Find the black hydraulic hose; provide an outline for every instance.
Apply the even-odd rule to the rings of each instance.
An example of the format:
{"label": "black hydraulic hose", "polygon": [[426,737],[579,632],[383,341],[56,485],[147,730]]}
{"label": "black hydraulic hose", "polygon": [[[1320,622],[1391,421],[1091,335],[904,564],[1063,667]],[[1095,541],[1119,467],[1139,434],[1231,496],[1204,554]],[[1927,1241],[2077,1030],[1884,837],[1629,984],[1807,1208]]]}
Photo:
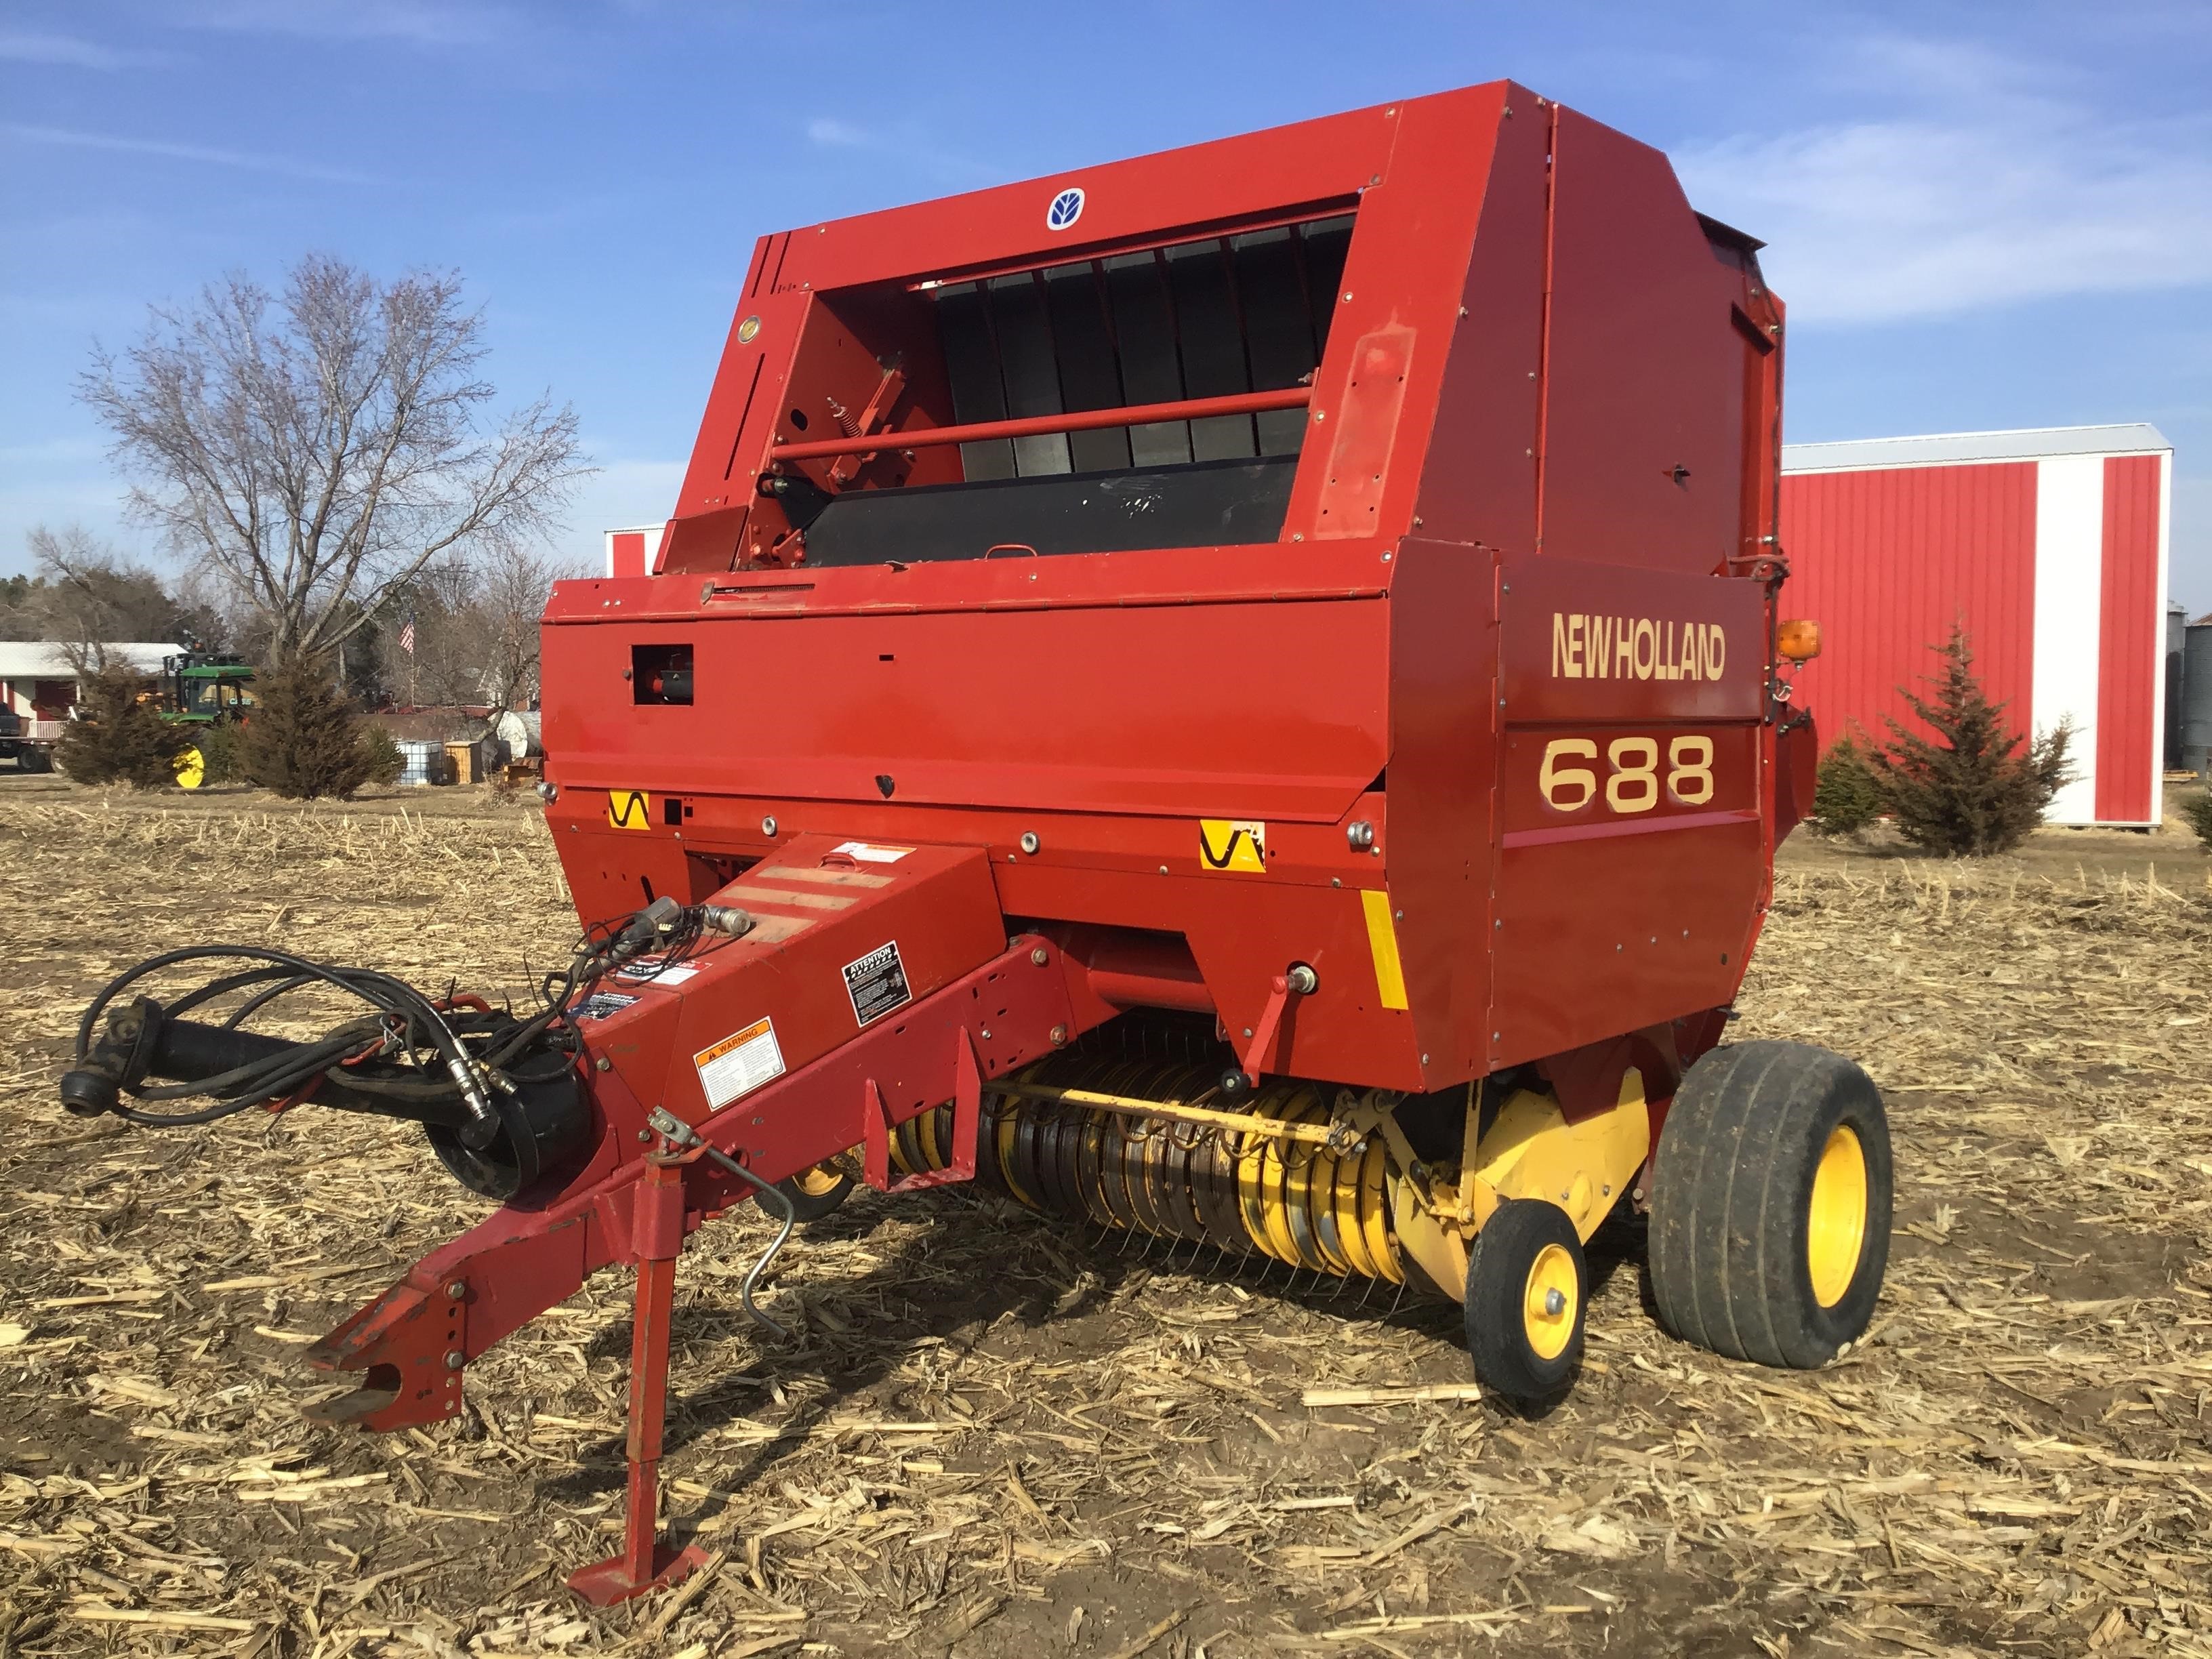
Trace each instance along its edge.
{"label": "black hydraulic hose", "polygon": [[[331,968],[287,952],[246,945],[212,945],[180,948],[149,958],[108,981],[87,1008],[77,1031],[75,1056],[81,1065],[89,1057],[100,1017],[118,995],[148,975],[181,963],[208,960],[258,961],[266,966],[226,977],[233,988],[254,982],[260,975],[329,983],[403,1023],[411,1044],[421,1031],[442,1058],[472,1121],[461,1133],[465,1142],[487,1146],[501,1127],[474,1068],[477,1063],[437,1007],[421,991],[392,976],[368,969]],[[208,1121],[293,1091],[346,1055],[357,1041],[349,1030],[343,1039],[312,1045],[283,1066],[246,1066],[189,1087],[132,1091],[142,1098],[165,1099],[235,1087],[245,1091],[240,1098],[188,1114],[144,1113],[117,1104],[116,1111],[130,1121],[152,1127],[179,1126]],[[181,1002],[191,1006],[217,993],[205,986]],[[304,1073],[311,1055],[320,1060]]]}
{"label": "black hydraulic hose", "polygon": [[[652,950],[675,963],[699,942],[704,912],[665,898],[619,922],[588,928],[563,970],[546,975],[540,989],[546,1006],[532,1018],[483,1034],[477,1051],[465,1045],[442,1009],[413,985],[377,970],[331,966],[267,946],[204,945],[170,951],[146,959],[110,981],[93,999],[78,1025],[75,1056],[81,1069],[92,1059],[102,1015],[131,988],[151,974],[185,963],[215,960],[252,963],[196,987],[165,1006],[148,1000],[157,1029],[140,1041],[169,1054],[167,1066],[116,1060],[112,1044],[132,1039],[111,1029],[101,1061],[72,1078],[108,1077],[103,1102],[99,1084],[77,1097],[145,1127],[198,1126],[328,1083],[325,1103],[374,1111],[378,1099],[415,1109],[391,1114],[442,1123],[428,1109],[450,1105],[460,1120],[449,1125],[465,1145],[480,1151],[496,1137],[501,1124],[487,1091],[487,1079],[504,1087],[505,1068],[529,1054],[558,1024],[576,1038],[573,1005],[610,970]],[[325,984],[369,1004],[379,1017],[349,1022],[312,1042],[295,1042],[242,1030],[248,1018],[294,991]],[[341,1068],[341,1063],[388,1044],[416,1066],[416,1051],[431,1048],[443,1062],[446,1079],[392,1077],[390,1066]],[[251,993],[217,1027],[178,1018],[229,994]],[[150,1103],[213,1095],[215,1104],[185,1112],[152,1111],[122,1104],[121,1092]],[[149,1085],[146,1073],[184,1080]],[[209,1041],[217,1032],[234,1039],[227,1045]]]}
{"label": "black hydraulic hose", "polygon": [[222,1025],[164,1018],[155,1037],[149,1072],[181,1083],[139,1091],[141,1098],[173,1098],[198,1093],[216,1096],[222,1114],[267,1099],[276,1090],[288,1094],[307,1089],[316,1104],[396,1115],[388,1103],[446,1109],[408,1114],[446,1127],[459,1129],[461,1112],[450,1085],[423,1084],[396,1079],[339,1064],[362,1047],[362,1036],[343,1030],[313,1044]]}

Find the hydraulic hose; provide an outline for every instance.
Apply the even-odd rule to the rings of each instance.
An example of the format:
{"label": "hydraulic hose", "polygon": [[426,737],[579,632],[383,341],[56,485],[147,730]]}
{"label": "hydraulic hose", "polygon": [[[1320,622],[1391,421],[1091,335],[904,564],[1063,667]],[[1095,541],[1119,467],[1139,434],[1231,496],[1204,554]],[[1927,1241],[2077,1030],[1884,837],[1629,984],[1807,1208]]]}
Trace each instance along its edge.
{"label": "hydraulic hose", "polygon": [[777,1235],[749,1272],[741,1285],[741,1302],[750,1318],[780,1335],[789,1338],[789,1330],[757,1305],[754,1294],[758,1281],[792,1235],[796,1223],[796,1212],[788,1196],[719,1149],[705,1142],[692,1127],[662,1108],[656,1108],[648,1121],[656,1131],[677,1146],[702,1147],[707,1156],[753,1188],[758,1201],[781,1219]]}

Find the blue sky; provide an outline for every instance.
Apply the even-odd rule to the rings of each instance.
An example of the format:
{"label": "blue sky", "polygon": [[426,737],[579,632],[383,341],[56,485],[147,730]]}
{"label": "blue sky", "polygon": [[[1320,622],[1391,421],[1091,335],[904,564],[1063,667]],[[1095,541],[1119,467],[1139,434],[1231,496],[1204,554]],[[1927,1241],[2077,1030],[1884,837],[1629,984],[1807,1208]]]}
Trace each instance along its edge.
{"label": "blue sky", "polygon": [[0,570],[22,568],[25,530],[79,521],[145,556],[159,552],[123,520],[100,432],[70,393],[94,340],[127,343],[153,301],[182,299],[231,268],[274,280],[304,250],[327,249],[387,276],[415,264],[459,268],[489,319],[492,374],[505,392],[573,399],[599,472],[575,505],[564,547],[595,557],[600,528],[663,518],[673,495],[754,237],[762,232],[1507,75],[1669,151],[1699,207],[1769,240],[1768,272],[1792,309],[1787,434],[1794,441],[2130,420],[2154,422],[2178,447],[2173,589],[2194,613],[2212,610],[2212,5],[2201,4],[1610,5],[1118,3],[1101,6],[443,0],[0,0]]}

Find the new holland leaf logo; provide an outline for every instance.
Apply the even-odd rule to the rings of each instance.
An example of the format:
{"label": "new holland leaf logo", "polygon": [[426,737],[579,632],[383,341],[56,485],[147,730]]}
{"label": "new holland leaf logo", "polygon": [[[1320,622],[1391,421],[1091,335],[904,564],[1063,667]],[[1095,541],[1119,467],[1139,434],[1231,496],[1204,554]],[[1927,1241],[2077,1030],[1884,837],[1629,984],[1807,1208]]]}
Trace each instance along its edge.
{"label": "new holland leaf logo", "polygon": [[1200,851],[1203,867],[1213,871],[1243,871],[1264,873],[1266,869],[1265,823],[1259,821],[1203,819],[1199,821]]}
{"label": "new holland leaf logo", "polygon": [[643,790],[617,790],[610,791],[606,820],[614,828],[648,831],[651,828],[650,794]]}

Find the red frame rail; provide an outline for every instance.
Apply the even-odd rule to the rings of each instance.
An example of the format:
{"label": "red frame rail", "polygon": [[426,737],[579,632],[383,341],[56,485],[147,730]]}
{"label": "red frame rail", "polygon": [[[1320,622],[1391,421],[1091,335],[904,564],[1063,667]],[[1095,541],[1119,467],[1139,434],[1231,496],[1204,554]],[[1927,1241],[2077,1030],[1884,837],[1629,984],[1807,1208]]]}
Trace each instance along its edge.
{"label": "red frame rail", "polygon": [[775,459],[793,461],[1004,439],[1149,424],[1304,407],[1310,404],[1313,390],[1307,386],[1283,389],[901,431],[882,431],[848,437],[775,444],[771,453]]}

